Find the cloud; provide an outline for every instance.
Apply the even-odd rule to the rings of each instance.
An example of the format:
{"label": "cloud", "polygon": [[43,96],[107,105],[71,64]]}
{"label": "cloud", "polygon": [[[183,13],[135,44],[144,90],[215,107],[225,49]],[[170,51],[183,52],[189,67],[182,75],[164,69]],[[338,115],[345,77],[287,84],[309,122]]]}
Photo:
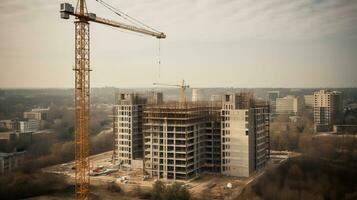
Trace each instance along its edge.
{"label": "cloud", "polygon": [[[222,40],[259,39],[314,39],[337,34],[346,33],[351,34],[347,30],[356,25],[357,14],[356,9],[357,5],[357,1],[343,1],[329,0],[323,1],[301,0],[292,1],[282,0],[249,0],[239,1],[203,0],[192,1],[186,0],[180,0],[184,1],[186,6],[182,6],[177,9],[173,7],[163,7],[162,11],[166,16],[161,19],[178,22],[170,25],[168,29],[174,32],[186,32],[189,30],[188,34],[178,35],[186,38],[196,40]],[[172,2],[173,6],[176,3]]]}
{"label": "cloud", "polygon": [[[217,78],[217,82],[236,80],[236,74],[232,73],[230,80],[224,72],[230,66],[233,72],[235,67],[249,66],[242,72],[256,74],[255,65],[259,70],[263,65],[274,75],[286,66],[305,67],[301,72],[315,66],[317,71],[328,65],[355,67],[357,62],[354,54],[357,42],[357,0],[351,0],[121,0],[104,0],[110,4],[156,29],[165,32],[168,36],[162,44],[162,61],[168,65],[161,68],[167,70],[167,80],[189,76],[200,81],[202,66],[211,66],[211,80]],[[0,79],[5,84],[21,83],[29,73],[43,74],[43,70],[51,69],[48,76],[68,73],[67,81],[61,81],[61,85],[72,86],[70,69],[73,61],[73,19],[66,21],[59,18],[59,3],[70,2],[75,5],[77,0],[10,0],[0,3],[0,25],[2,29],[0,36],[2,40],[0,44],[0,66],[11,66],[12,70],[5,70]],[[151,80],[152,69],[156,67],[157,40],[120,33],[114,28],[106,28],[101,25],[91,25],[91,48],[93,68],[104,69],[95,81],[114,85],[119,80],[124,82],[142,84]],[[106,18],[121,21],[126,21],[113,14],[94,0],[87,0],[89,11]],[[327,52],[335,47],[329,43],[331,38],[343,48],[336,52],[335,60],[328,61],[332,56]],[[137,73],[139,64],[149,77],[137,80],[125,75]],[[285,73],[286,80],[293,78],[288,69]],[[317,50],[309,50],[310,43],[318,46]],[[29,65],[27,74],[22,72],[24,65]],[[215,69],[219,64],[225,70]],[[349,49],[342,43],[348,41]],[[121,72],[118,64],[126,69]],[[303,58],[310,55],[310,61]],[[192,72],[188,76],[186,69]],[[22,80],[18,74],[24,74]],[[357,81],[351,78],[354,85]],[[221,78],[217,77],[222,71]],[[332,75],[336,71],[330,70]],[[112,82],[108,83],[109,78]]]}
{"label": "cloud", "polygon": [[[115,6],[139,19],[159,28],[164,28],[168,32],[172,32],[174,36],[181,40],[231,40],[254,39],[314,39],[339,34],[355,34],[352,27],[356,26],[357,14],[357,1],[351,0],[296,0],[292,1],[286,0],[163,0],[121,1],[107,0],[105,1]],[[58,9],[58,5],[61,1],[34,0],[34,1],[14,0],[3,2],[0,7],[0,19],[4,19],[9,20],[13,17],[25,15],[31,18],[31,13],[38,12],[48,13],[49,10],[53,11]],[[106,16],[109,11],[102,8],[96,1],[87,1],[90,9],[95,9],[96,12],[102,13]]]}

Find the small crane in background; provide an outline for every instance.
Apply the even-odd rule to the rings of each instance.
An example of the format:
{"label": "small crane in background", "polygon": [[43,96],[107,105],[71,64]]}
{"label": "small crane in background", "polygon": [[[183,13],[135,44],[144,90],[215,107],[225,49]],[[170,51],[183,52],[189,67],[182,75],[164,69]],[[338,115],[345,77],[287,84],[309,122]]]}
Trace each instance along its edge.
{"label": "small crane in background", "polygon": [[153,83],[153,85],[164,86],[179,87],[180,89],[180,101],[181,103],[185,103],[186,101],[186,89],[190,87],[189,85],[186,85],[184,80],[183,79],[181,85],[161,83]]}
{"label": "small crane in background", "polygon": [[89,187],[90,183],[89,176],[90,169],[89,150],[89,125],[90,91],[90,41],[89,22],[93,22],[133,32],[151,36],[161,39],[166,38],[165,34],[154,29],[133,18],[101,0],[95,0],[117,15],[135,25],[127,24],[98,17],[93,13],[89,13],[87,9],[87,5],[85,0],[77,0],[76,10],[70,3],[62,3],[60,6],[61,19],[69,19],[71,15],[75,17],[75,65],[74,69],[75,75],[75,154],[75,199],[80,200],[85,200],[89,199]]}

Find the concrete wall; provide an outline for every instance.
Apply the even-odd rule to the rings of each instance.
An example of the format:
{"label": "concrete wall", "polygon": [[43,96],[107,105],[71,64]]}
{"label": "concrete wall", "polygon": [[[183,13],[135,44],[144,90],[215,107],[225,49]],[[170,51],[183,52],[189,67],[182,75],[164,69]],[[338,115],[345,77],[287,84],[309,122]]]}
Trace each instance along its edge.
{"label": "concrete wall", "polygon": [[143,160],[141,159],[137,159],[139,160],[132,160],[131,164],[131,168],[134,169],[143,169]]}
{"label": "concrete wall", "polygon": [[249,130],[247,130],[246,126],[249,123],[245,119],[247,110],[232,110],[229,115],[231,120],[229,130],[230,130],[230,134],[229,138],[230,142],[226,143],[229,145],[229,151],[230,155],[227,160],[229,160],[229,168],[224,173],[224,174],[232,176],[248,177],[250,173],[249,166],[249,137]]}

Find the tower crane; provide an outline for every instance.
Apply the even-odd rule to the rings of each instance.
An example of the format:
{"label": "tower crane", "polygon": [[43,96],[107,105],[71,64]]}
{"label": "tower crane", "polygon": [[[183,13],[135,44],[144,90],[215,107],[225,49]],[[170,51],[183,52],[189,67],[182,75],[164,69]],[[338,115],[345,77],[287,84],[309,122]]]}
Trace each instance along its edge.
{"label": "tower crane", "polygon": [[180,102],[185,103],[186,101],[186,93],[185,93],[187,88],[189,88],[189,85],[186,85],[184,80],[183,79],[181,85],[175,84],[158,83],[153,83],[153,85],[166,86],[179,87],[180,89]]}
{"label": "tower crane", "polygon": [[[68,19],[72,16],[75,17],[75,64],[74,68],[75,78],[75,198],[82,200],[89,199],[89,187],[90,183],[89,176],[90,165],[89,160],[89,119],[90,97],[90,41],[89,22],[93,22],[125,30],[155,37],[159,39],[166,38],[166,35],[151,28],[152,30],[103,18],[98,17],[93,13],[89,13],[87,9],[87,5],[85,0],[77,0],[76,10],[70,3],[62,3],[60,6],[61,19]],[[98,2],[104,2],[101,0],[95,0]]]}

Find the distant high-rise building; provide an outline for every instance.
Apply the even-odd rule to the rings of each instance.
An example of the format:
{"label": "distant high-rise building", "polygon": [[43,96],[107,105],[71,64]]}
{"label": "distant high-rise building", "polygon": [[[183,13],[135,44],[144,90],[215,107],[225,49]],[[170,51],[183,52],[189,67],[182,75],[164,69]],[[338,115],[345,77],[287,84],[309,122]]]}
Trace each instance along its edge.
{"label": "distant high-rise building", "polygon": [[203,89],[201,89],[193,88],[192,91],[192,102],[205,101],[205,95]]}
{"label": "distant high-rise building", "polygon": [[119,165],[127,167],[135,167],[142,168],[143,150],[143,113],[144,107],[148,104],[159,104],[163,102],[163,97],[162,93],[156,93],[152,92],[150,93],[139,94],[135,93],[121,93],[117,95],[116,100],[114,107],[114,123],[113,127],[114,137],[114,142],[113,163]]}
{"label": "distant high-rise building", "polygon": [[7,174],[22,166],[24,162],[25,154],[27,152],[23,151],[20,151],[22,152],[16,152],[8,153],[0,152],[0,174]]}
{"label": "distant high-rise building", "polygon": [[251,175],[255,171],[260,169],[265,166],[269,156],[269,104],[255,102],[251,93],[241,93],[239,94],[232,94],[224,96],[221,114],[222,115],[221,128],[221,146],[222,150],[221,155],[221,173],[228,176],[247,177]]}
{"label": "distant high-rise building", "polygon": [[222,102],[223,96],[224,95],[214,94],[212,96],[211,94],[210,101],[215,102]]}
{"label": "distant high-rise building", "polygon": [[17,130],[18,128],[18,121],[16,120],[0,120],[0,128],[11,130]]}
{"label": "distant high-rise building", "polygon": [[19,121],[19,126],[18,124],[19,131],[23,133],[28,132],[34,132],[39,130],[41,126],[41,122],[40,120],[32,119],[26,119],[28,120]]}
{"label": "distant high-rise building", "polygon": [[269,91],[268,94],[268,100],[270,103],[269,102],[270,106],[270,111],[271,113],[275,113],[276,111],[276,99],[279,98],[280,94],[280,92],[278,91]]}
{"label": "distant high-rise building", "polygon": [[288,95],[288,96],[281,98],[277,98],[276,101],[276,113],[281,114],[290,114],[295,115],[300,114],[303,108],[303,101],[300,97],[296,96]]}
{"label": "distant high-rise building", "polygon": [[332,126],[340,122],[343,112],[343,110],[342,93],[335,91],[325,90],[321,90],[314,93],[314,119],[315,131],[319,132],[326,131],[330,131],[332,130]]}
{"label": "distant high-rise building", "polygon": [[27,119],[41,120],[45,120],[47,119],[48,111],[49,113],[49,108],[35,108],[30,111],[28,111],[24,112],[24,118]]}
{"label": "distant high-rise building", "polygon": [[314,106],[314,95],[304,95],[304,102],[306,107],[313,108]]}

